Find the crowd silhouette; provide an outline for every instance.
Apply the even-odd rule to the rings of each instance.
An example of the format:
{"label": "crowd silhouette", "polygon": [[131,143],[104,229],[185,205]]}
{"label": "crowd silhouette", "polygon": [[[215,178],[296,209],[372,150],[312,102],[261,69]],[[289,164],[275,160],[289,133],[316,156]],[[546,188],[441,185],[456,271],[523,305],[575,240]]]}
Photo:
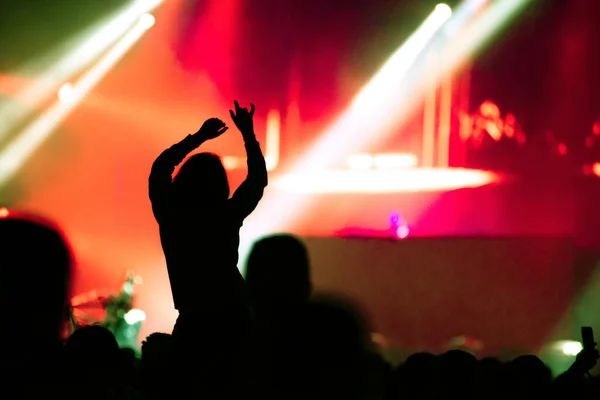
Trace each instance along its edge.
{"label": "crowd silhouette", "polygon": [[[311,279],[310,255],[300,239],[284,233],[263,238],[254,244],[247,265],[245,279],[238,270],[239,231],[245,219],[257,206],[268,183],[265,161],[253,127],[254,105],[247,109],[236,103],[230,117],[240,132],[247,151],[248,176],[231,197],[227,174],[217,154],[199,153],[188,158],[174,178],[174,170],[192,151],[229,130],[224,122],[215,118],[207,120],[198,131],[163,152],[152,165],[149,180],[149,196],[158,226],[174,302],[179,315],[172,333],[153,333],[142,342],[140,359],[129,349],[120,349],[113,334],[103,326],[93,325],[80,328],[65,339],[60,335],[69,299],[73,262],[68,242],[57,227],[50,222],[10,211],[0,219],[1,266],[0,305],[3,317],[1,364],[2,398],[173,399],[177,398],[222,399],[246,398],[279,399],[409,399],[592,398],[600,394],[600,380],[589,375],[599,356],[594,346],[586,346],[568,371],[555,378],[539,358],[526,354],[507,363],[490,357],[480,360],[466,351],[452,350],[440,355],[417,352],[400,365],[391,365],[378,352],[371,339],[367,320],[351,300],[315,291]],[[29,292],[24,296],[20,282],[27,282]]]}

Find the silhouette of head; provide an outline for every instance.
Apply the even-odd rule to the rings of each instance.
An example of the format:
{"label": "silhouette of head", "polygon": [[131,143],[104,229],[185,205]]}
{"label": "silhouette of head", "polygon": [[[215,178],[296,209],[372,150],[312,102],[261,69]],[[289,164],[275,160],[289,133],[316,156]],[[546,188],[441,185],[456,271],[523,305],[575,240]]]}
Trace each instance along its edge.
{"label": "silhouette of head", "polygon": [[310,274],[309,256],[305,247],[301,240],[291,235],[281,234],[263,238],[254,244],[248,259],[246,271],[246,281],[252,298],[259,303],[270,302],[275,302],[285,306],[292,304],[303,304],[307,302],[310,296],[312,289]]}
{"label": "silhouette of head", "polygon": [[68,340],[65,347],[68,362],[77,370],[81,370],[83,374],[90,374],[90,370],[95,373],[100,372],[108,372],[117,367],[120,359],[120,352],[118,344],[113,334],[107,329],[101,326],[93,325],[80,328],[73,333]]}
{"label": "silhouette of head", "polygon": [[216,154],[206,152],[193,155],[183,164],[173,181],[173,185],[178,201],[183,202],[209,204],[219,203],[228,199],[230,191],[227,175],[220,158]]}
{"label": "silhouette of head", "polygon": [[148,336],[142,343],[142,362],[149,366],[154,367],[169,364],[170,359],[172,358],[173,350],[173,342],[172,337],[170,334],[155,332]]}
{"label": "silhouette of head", "polygon": [[404,373],[412,379],[429,378],[437,373],[438,363],[438,357],[430,353],[421,352],[413,354],[407,358],[403,366]]}
{"label": "silhouette of head", "polygon": [[11,337],[11,347],[17,348],[24,342],[29,349],[37,341],[46,343],[59,340],[68,295],[72,260],[70,249],[60,232],[49,223],[38,218],[5,211],[0,219],[0,241],[2,250],[0,254],[0,311],[4,319],[10,322],[9,329],[0,330],[0,335]]}
{"label": "silhouette of head", "polygon": [[476,385],[480,395],[484,395],[491,392],[496,394],[496,398],[500,398],[500,394],[504,395],[507,388],[505,385],[506,365],[498,359],[487,357],[478,361],[477,381]]}
{"label": "silhouette of head", "polygon": [[367,361],[371,352],[371,344],[368,333],[368,326],[358,309],[350,302],[344,299],[329,297],[322,297],[310,301],[306,308],[302,323],[299,329],[303,337],[297,344],[302,350],[302,354],[298,355],[298,359],[304,362],[307,379],[306,385],[314,394],[344,393],[340,398],[363,398],[367,383]]}
{"label": "silhouette of head", "polygon": [[309,338],[313,340],[313,349],[320,347],[323,352],[332,354],[336,352],[348,354],[349,350],[361,352],[371,347],[371,342],[368,333],[368,326],[359,309],[352,301],[336,296],[321,296],[309,302],[306,313],[307,317],[305,322],[308,328]]}
{"label": "silhouette of head", "polygon": [[552,375],[550,370],[538,357],[531,355],[524,355],[516,358],[508,364],[508,372],[509,378],[514,388],[521,392],[533,391],[534,392],[547,389],[551,385],[552,379]]}
{"label": "silhouette of head", "polygon": [[471,354],[461,350],[451,350],[439,356],[439,368],[441,383],[443,390],[454,393],[459,392],[464,395],[466,391],[472,390],[470,384],[476,371],[477,365],[477,359]]}
{"label": "silhouette of head", "polygon": [[[150,335],[142,342],[141,351],[142,351],[141,360],[142,390],[148,394],[150,398],[165,398],[172,397],[173,376],[175,376],[174,349],[172,336],[170,334],[154,332]],[[157,395],[162,393],[162,396]]]}
{"label": "silhouette of head", "polygon": [[395,380],[392,384],[395,395],[399,398],[410,398],[414,397],[423,398],[435,398],[434,394],[437,388],[439,369],[439,360],[437,356],[429,353],[415,353],[407,358],[404,364],[400,365],[396,370],[394,374]]}

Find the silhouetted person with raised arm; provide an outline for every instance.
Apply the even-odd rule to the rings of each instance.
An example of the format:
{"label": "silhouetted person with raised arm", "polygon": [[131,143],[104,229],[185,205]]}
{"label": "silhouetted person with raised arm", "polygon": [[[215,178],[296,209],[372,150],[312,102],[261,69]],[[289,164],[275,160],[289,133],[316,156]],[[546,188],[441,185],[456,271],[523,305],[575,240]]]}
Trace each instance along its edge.
{"label": "silhouetted person with raised arm", "polygon": [[239,232],[244,220],[256,207],[267,184],[266,164],[254,131],[253,118],[255,109],[252,104],[250,110],[240,107],[236,100],[235,111],[230,111],[233,121],[242,134],[247,154],[248,172],[246,179],[229,199],[230,191],[226,172],[219,157],[210,153],[201,153],[191,156],[172,180],[172,174],[176,166],[191,152],[208,140],[217,138],[229,128],[217,118],[207,120],[197,133],[188,136],[162,153],[153,164],[149,179],[149,194],[154,215],[159,225],[161,241],[166,260],[175,307],[180,312],[173,334],[175,346],[182,351],[201,353],[203,366],[196,366],[208,381],[217,382],[232,368],[236,368],[251,323],[250,312],[243,279],[237,267],[238,258]]}

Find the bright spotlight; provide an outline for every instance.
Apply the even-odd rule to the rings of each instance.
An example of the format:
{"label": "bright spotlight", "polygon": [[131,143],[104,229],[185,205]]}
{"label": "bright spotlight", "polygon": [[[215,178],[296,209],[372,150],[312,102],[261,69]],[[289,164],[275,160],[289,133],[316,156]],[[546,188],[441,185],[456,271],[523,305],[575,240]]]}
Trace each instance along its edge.
{"label": "bright spotlight", "polygon": [[59,88],[58,93],[58,97],[61,102],[69,102],[73,100],[74,98],[74,92],[73,85],[70,83],[65,83]]}
{"label": "bright spotlight", "polygon": [[151,9],[156,7],[156,6],[162,2],[162,0],[142,0],[138,2],[147,7],[147,9]]}
{"label": "bright spotlight", "polygon": [[145,312],[139,309],[132,309],[124,315],[124,319],[128,325],[133,325],[139,322],[143,322],[146,318],[146,316]]}
{"label": "bright spotlight", "polygon": [[139,22],[140,26],[146,29],[148,29],[152,27],[155,23],[155,17],[149,13],[145,13],[140,17]]}
{"label": "bright spotlight", "polygon": [[440,15],[440,16],[446,19],[450,18],[452,15],[452,10],[447,4],[441,3],[435,7],[435,11],[441,14]]}
{"label": "bright spotlight", "polygon": [[569,356],[575,356],[581,352],[583,348],[581,343],[576,341],[564,341],[561,345],[563,354]]}
{"label": "bright spotlight", "polygon": [[400,239],[405,239],[409,236],[410,232],[410,228],[406,225],[402,225],[397,228],[395,233],[397,238]]}

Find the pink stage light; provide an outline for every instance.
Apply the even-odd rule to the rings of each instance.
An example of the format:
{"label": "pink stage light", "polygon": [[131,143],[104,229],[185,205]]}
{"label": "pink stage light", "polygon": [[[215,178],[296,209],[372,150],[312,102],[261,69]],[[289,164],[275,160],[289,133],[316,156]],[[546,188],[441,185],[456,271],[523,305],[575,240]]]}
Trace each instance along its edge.
{"label": "pink stage light", "polygon": [[396,237],[399,239],[405,239],[409,236],[410,232],[410,228],[406,225],[401,225],[403,226],[398,227],[396,231]]}

